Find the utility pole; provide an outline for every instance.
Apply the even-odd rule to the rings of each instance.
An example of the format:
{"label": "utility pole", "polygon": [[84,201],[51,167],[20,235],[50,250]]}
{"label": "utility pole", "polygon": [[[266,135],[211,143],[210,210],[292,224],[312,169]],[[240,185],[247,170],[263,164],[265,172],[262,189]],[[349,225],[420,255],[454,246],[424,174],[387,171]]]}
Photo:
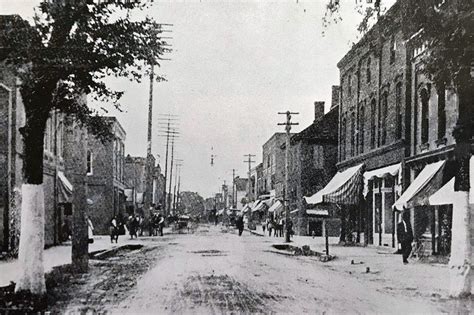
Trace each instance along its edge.
{"label": "utility pole", "polygon": [[[152,203],[153,168],[152,163],[152,123],[153,95],[154,68],[154,64],[151,63],[149,89],[149,95],[148,118],[147,145],[147,150],[145,170],[145,188],[143,200],[145,210],[149,210]],[[145,215],[147,216],[150,214],[145,211]]]}
{"label": "utility pole", "polygon": [[173,202],[173,206],[172,208],[174,213],[176,213],[177,207],[177,191],[178,173],[179,169],[181,165],[181,163],[179,162],[183,161],[179,159],[175,159],[176,163],[175,168],[175,178],[174,185]]}
{"label": "utility pole", "polygon": [[166,217],[169,210],[167,207],[167,192],[166,187],[167,189],[168,171],[169,150],[170,138],[177,138],[179,134],[176,130],[176,124],[178,120],[177,116],[169,114],[164,115],[162,114],[158,119],[161,127],[159,137],[166,137],[166,146],[165,161],[165,165],[164,184],[162,188],[163,190],[163,194],[162,207],[163,215]]}
{"label": "utility pole", "polygon": [[285,215],[286,235],[285,240],[288,244],[290,241],[290,228],[289,224],[290,219],[289,200],[288,188],[289,180],[289,167],[288,160],[290,144],[290,133],[292,125],[298,125],[298,123],[291,123],[291,114],[300,114],[297,112],[293,112],[288,111],[284,112],[279,112],[277,114],[286,115],[286,123],[278,123],[278,125],[285,125],[286,136],[285,157],[285,186],[284,197]]}
{"label": "utility pole", "polygon": [[[246,155],[243,156],[248,158],[247,159],[244,163],[248,163],[248,186],[247,199],[247,203],[250,204],[251,194],[251,175],[250,177],[251,171],[251,164],[256,162],[253,159],[252,161],[252,157],[254,157],[257,155],[248,154]],[[251,219],[252,215],[250,210],[249,212],[250,212],[248,216],[248,225],[252,224],[251,223]]]}
{"label": "utility pole", "polygon": [[233,174],[232,187],[232,208],[235,209],[236,209],[236,201],[235,190],[236,192],[235,185],[235,169],[232,169]]}
{"label": "utility pole", "polygon": [[170,170],[170,174],[168,199],[168,208],[171,212],[171,195],[172,179],[173,173],[174,155],[174,136],[171,140],[171,153]]}
{"label": "utility pole", "polygon": [[250,202],[251,196],[251,180],[250,176],[251,172],[251,167],[252,163],[255,163],[255,161],[251,159],[257,155],[248,154],[243,156],[248,158],[244,162],[244,163],[248,163],[248,199],[248,203]]}
{"label": "utility pole", "polygon": [[180,203],[180,191],[181,175],[181,166],[183,166],[183,164],[180,164],[180,166],[178,170],[178,180],[177,197],[177,207],[179,207]]}

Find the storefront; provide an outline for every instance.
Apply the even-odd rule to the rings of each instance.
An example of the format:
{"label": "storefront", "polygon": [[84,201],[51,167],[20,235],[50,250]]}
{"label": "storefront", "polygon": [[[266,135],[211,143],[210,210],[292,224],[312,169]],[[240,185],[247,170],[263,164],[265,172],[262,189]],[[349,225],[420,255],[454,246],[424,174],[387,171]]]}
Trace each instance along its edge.
{"label": "storefront", "polygon": [[396,242],[395,238],[397,218],[392,209],[394,203],[400,195],[401,189],[400,181],[401,169],[401,163],[396,164],[373,170],[364,173],[364,190],[363,194],[366,199],[367,213],[366,232],[372,239],[374,244],[381,246],[389,246],[396,247]]}

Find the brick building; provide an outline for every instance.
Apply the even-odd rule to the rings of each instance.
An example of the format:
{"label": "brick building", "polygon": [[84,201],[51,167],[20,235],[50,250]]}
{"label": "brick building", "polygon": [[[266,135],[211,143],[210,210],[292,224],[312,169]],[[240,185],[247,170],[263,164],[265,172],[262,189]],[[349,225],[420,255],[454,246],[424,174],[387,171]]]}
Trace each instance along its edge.
{"label": "brick building", "polygon": [[262,150],[263,168],[263,182],[264,192],[273,195],[277,198],[283,198],[285,171],[285,153],[281,149],[281,145],[285,143],[286,139],[286,133],[275,133],[263,146]]}
{"label": "brick building", "polygon": [[360,179],[350,179],[354,186],[361,186],[362,196],[346,202],[343,198],[339,200],[345,207],[349,216],[348,231],[367,234],[366,242],[396,247],[396,225],[400,213],[392,209],[410,209],[415,240],[425,242],[429,253],[449,253],[452,206],[448,204],[430,206],[429,197],[454,176],[453,166],[455,141],[452,132],[458,118],[458,101],[453,89],[447,86],[438,91],[424,72],[422,58],[428,47],[421,31],[408,37],[402,34],[399,0],[358,43],[346,54],[338,64],[341,79],[341,100],[340,109],[338,169],[342,172],[361,165],[361,172],[355,172]]}
{"label": "brick building", "polygon": [[[85,164],[85,155],[81,155],[83,144],[82,140],[83,130],[73,120],[56,111],[52,111],[46,124],[43,160],[44,165],[43,176],[43,183],[45,203],[45,246],[50,246],[58,244],[65,240],[70,234],[72,209],[75,207],[85,212],[85,201],[73,197],[74,184],[79,184],[85,186],[84,178],[80,179],[78,173],[72,171],[71,164],[77,171],[78,165]],[[23,182],[22,167],[23,142],[19,130],[25,124],[25,113],[16,78],[6,71],[0,70],[0,192],[0,247],[5,251],[15,254],[18,249],[18,244],[20,232],[21,186]],[[73,177],[77,181],[72,181]]]}
{"label": "brick building", "polygon": [[[339,236],[340,231],[340,221],[335,215],[335,207],[327,205],[320,209],[315,209],[313,205],[307,205],[303,197],[312,195],[324,187],[337,171],[336,167],[338,136],[338,112],[339,94],[336,93],[329,113],[324,114],[324,102],[315,102],[315,118],[312,124],[300,132],[291,137],[289,155],[289,190],[288,195],[290,211],[292,216],[296,233],[300,235],[309,235],[324,236],[323,220],[326,220],[326,227],[330,236]],[[282,145],[283,153],[287,145]],[[333,90],[337,91],[339,87],[335,86]]]}
{"label": "brick building", "polygon": [[112,124],[112,131],[115,137],[112,141],[103,142],[92,135],[88,136],[87,167],[87,176],[88,190],[87,195],[89,206],[89,215],[97,234],[108,234],[109,223],[113,216],[117,216],[120,219],[126,216],[125,201],[124,164],[125,164],[124,147],[124,142],[126,134],[123,128],[115,117],[102,117]]}

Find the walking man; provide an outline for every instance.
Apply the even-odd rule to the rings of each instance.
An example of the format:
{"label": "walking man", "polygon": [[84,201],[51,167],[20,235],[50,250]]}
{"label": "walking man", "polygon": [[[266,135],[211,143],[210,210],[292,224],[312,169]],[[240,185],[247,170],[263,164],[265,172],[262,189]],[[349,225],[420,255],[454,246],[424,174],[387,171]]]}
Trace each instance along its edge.
{"label": "walking man", "polygon": [[408,264],[408,258],[412,250],[413,232],[410,222],[410,213],[406,208],[402,213],[402,220],[398,223],[397,228],[397,234],[398,240],[401,245],[402,258],[404,264]]}
{"label": "walking man", "polygon": [[241,214],[239,214],[236,221],[236,226],[239,232],[239,236],[241,236],[244,228],[244,224],[243,217]]}

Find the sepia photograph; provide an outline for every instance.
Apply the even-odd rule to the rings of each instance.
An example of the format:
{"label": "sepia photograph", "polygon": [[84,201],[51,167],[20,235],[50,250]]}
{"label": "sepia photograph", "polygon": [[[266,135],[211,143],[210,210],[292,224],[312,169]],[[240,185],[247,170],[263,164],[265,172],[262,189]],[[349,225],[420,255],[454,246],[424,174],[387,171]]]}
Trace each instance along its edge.
{"label": "sepia photograph", "polygon": [[0,314],[205,314],[474,314],[474,0],[0,0]]}

